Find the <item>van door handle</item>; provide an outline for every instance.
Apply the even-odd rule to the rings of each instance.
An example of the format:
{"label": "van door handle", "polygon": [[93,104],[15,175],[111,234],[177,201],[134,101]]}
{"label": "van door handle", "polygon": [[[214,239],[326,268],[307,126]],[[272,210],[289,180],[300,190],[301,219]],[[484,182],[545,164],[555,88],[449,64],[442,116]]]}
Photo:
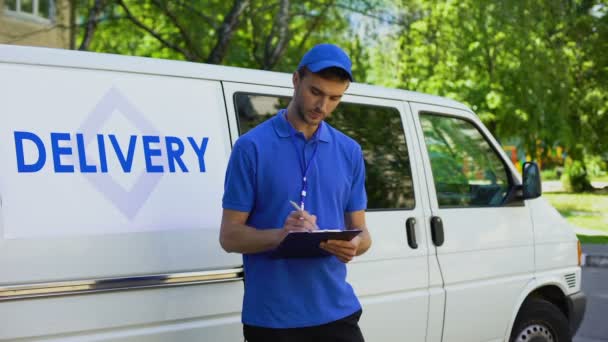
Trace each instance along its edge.
{"label": "van door handle", "polygon": [[440,246],[443,245],[444,241],[444,234],[443,223],[440,217],[434,216],[431,219],[431,233],[433,242],[436,246]]}
{"label": "van door handle", "polygon": [[412,249],[417,249],[418,245],[416,239],[415,227],[416,223],[416,219],[412,217],[411,217],[407,219],[406,224],[406,229],[408,244]]}

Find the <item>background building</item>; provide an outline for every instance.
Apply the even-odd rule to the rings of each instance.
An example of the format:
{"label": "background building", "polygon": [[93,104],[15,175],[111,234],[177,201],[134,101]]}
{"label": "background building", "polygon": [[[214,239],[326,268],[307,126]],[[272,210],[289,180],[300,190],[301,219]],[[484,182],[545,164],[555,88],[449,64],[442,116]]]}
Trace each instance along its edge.
{"label": "background building", "polygon": [[6,44],[39,46],[61,48],[70,48],[70,0],[0,0],[0,44]]}

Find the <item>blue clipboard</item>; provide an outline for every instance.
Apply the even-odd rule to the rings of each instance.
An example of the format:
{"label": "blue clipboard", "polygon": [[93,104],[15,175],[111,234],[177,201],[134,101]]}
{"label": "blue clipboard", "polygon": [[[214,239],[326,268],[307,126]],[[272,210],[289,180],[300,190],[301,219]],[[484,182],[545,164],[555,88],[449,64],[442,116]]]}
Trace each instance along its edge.
{"label": "blue clipboard", "polygon": [[361,230],[343,230],[339,231],[335,230],[317,230],[312,232],[291,232],[285,237],[277,248],[271,252],[271,256],[277,258],[307,258],[332,256],[332,254],[320,248],[319,246],[321,242],[329,240],[340,240],[349,241],[362,232]]}

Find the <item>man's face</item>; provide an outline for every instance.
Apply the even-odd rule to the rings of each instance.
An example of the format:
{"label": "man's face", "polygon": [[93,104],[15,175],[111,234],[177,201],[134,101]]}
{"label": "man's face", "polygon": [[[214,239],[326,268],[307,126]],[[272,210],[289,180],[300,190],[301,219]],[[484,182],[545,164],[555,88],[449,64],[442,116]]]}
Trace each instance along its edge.
{"label": "man's face", "polygon": [[345,81],[329,79],[325,79],[309,71],[302,79],[296,71],[293,79],[295,91],[294,92],[294,99],[295,107],[298,117],[307,124],[315,126],[320,124],[320,122],[330,115],[337,106],[349,85],[349,81]]}

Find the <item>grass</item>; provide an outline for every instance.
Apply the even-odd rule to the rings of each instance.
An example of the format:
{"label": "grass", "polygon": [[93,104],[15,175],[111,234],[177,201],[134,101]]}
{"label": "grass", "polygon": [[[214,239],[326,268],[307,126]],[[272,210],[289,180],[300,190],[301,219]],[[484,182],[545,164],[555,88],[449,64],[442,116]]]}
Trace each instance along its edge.
{"label": "grass", "polygon": [[586,244],[608,244],[608,236],[597,236],[581,235],[577,235],[578,238],[581,243]]}
{"label": "grass", "polygon": [[580,194],[560,193],[546,193],[542,195],[572,224],[579,227],[604,232],[608,236],[608,194],[604,193],[584,193]]}

